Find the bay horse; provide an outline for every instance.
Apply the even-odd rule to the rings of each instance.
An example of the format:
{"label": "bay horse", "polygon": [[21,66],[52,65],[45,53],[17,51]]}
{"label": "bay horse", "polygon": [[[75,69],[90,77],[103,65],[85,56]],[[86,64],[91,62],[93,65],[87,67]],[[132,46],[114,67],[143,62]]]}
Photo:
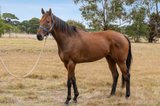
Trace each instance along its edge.
{"label": "bay horse", "polygon": [[41,11],[43,16],[42,17],[40,21],[40,25],[37,31],[37,39],[41,41],[47,36],[51,33],[55,40],[57,44],[58,48],[58,53],[61,60],[64,64],[65,67],[68,71],[68,78],[67,83],[68,91],[67,98],[64,104],[68,104],[71,99],[71,87],[73,84],[74,96],[73,100],[77,103],[77,98],[79,94],[77,87],[75,73],[75,67],[77,63],[91,62],[104,58],[106,58],[107,61],[112,74],[113,80],[112,89],[110,95],[115,95],[116,88],[119,75],[117,69],[116,64],[118,65],[122,73],[122,88],[126,87],[126,97],[127,99],[130,95],[130,69],[132,57],[131,48],[131,44],[128,38],[122,34],[118,32],[111,30],[102,31],[96,32],[87,32],[83,30],[79,29],[74,26],[71,26],[53,14],[51,8],[50,10],[45,12],[43,9]]}

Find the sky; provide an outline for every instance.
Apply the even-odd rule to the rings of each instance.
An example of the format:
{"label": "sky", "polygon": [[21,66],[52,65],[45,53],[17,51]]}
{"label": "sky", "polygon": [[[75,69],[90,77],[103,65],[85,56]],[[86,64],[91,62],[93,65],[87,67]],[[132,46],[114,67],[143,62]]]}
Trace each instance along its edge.
{"label": "sky", "polygon": [[0,3],[1,13],[5,13],[6,12],[15,14],[19,19],[19,21],[28,20],[34,17],[39,18],[42,16],[41,12],[41,8],[44,8],[44,10],[49,10],[51,7],[53,14],[62,19],[65,21],[72,19],[83,23],[84,21],[82,17],[81,18],[81,13],[78,6],[74,4],[73,0],[0,0]]}

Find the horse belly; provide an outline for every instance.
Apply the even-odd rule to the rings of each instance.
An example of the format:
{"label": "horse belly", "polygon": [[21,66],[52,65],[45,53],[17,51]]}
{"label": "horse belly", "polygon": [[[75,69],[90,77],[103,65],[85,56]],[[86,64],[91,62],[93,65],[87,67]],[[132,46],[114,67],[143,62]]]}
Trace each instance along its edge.
{"label": "horse belly", "polygon": [[105,58],[108,54],[108,50],[103,48],[103,49],[99,47],[97,47],[97,48],[92,50],[92,49],[85,50],[77,52],[77,55],[73,56],[73,60],[78,63],[88,62],[92,62],[103,58],[104,56]]}

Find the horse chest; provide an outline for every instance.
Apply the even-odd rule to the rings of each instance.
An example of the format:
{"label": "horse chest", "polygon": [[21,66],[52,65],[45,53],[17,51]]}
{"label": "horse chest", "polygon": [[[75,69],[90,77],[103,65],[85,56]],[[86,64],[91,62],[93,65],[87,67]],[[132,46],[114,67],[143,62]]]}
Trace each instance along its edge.
{"label": "horse chest", "polygon": [[61,61],[65,62],[69,60],[69,56],[63,52],[59,52],[59,56],[61,60]]}

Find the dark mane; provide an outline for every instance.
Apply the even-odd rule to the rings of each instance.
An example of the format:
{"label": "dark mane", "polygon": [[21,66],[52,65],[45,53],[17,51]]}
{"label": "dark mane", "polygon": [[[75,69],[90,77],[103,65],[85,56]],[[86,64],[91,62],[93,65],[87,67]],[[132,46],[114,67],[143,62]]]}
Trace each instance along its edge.
{"label": "dark mane", "polygon": [[54,15],[53,16],[54,20],[55,18],[55,26],[56,30],[58,30],[62,32],[66,33],[70,35],[76,35],[74,34],[79,32],[77,32],[77,28],[75,26],[71,26],[69,25],[64,21]]}

